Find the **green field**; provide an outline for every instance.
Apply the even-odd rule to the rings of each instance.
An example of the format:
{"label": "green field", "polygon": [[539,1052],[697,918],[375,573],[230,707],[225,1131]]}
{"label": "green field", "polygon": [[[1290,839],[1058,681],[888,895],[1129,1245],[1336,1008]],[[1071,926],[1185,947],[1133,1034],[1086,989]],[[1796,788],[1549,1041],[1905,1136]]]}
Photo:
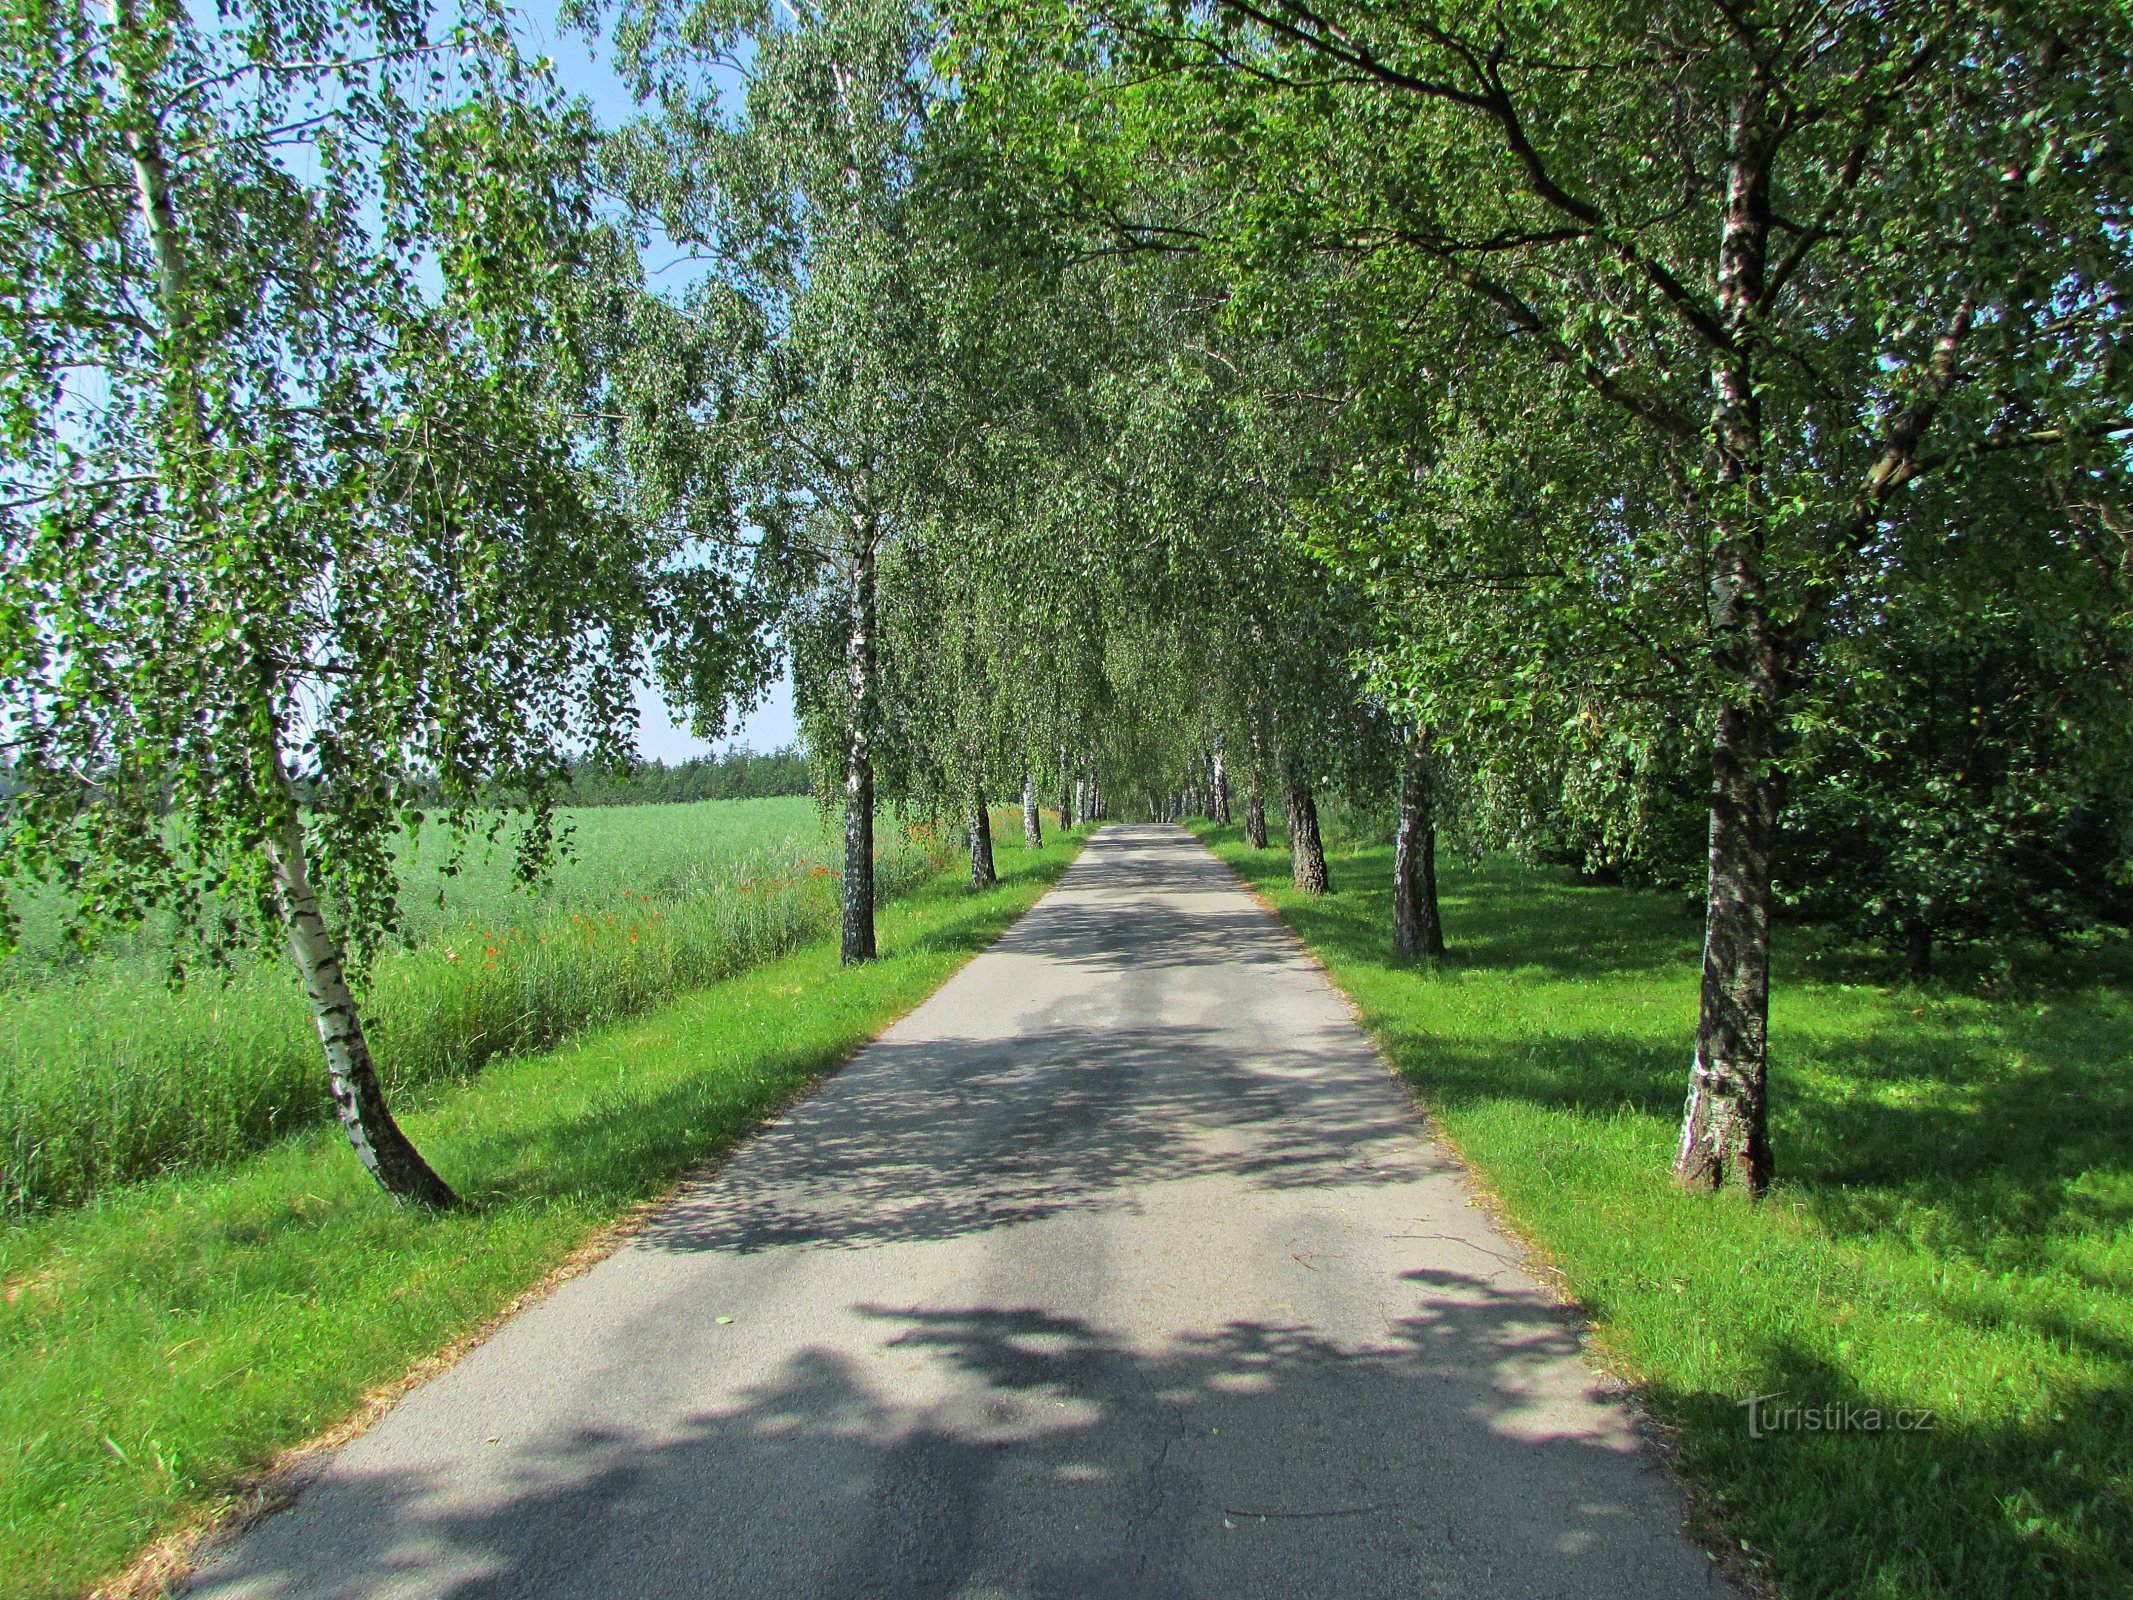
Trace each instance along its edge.
{"label": "green field", "polygon": [[960,862],[928,875],[880,914],[881,961],[845,970],[828,938],[620,1026],[589,1030],[563,1049],[498,1063],[468,1084],[442,1086],[407,1120],[412,1134],[470,1207],[443,1216],[392,1207],[364,1176],[335,1132],[318,1128],[218,1172],[173,1175],[8,1227],[0,1244],[0,1597],[76,1596],[160,1534],[214,1507],[283,1448],[335,1423],[422,1358],[491,1318],[596,1232],[735,1139],[929,992],[1026,909],[1080,849],[1077,836],[1054,836],[1041,852],[1002,848],[999,888],[970,892]]}
{"label": "green field", "polygon": [[[591,1022],[623,1017],[790,951],[834,925],[838,839],[806,798],[582,809],[564,813],[570,849],[550,882],[531,895],[514,884],[508,850],[469,854],[454,875],[441,874],[447,842],[433,832],[405,872],[405,938],[380,956],[367,982],[366,1013],[381,1070],[396,1097],[418,1097],[501,1056],[549,1047]],[[62,945],[49,903],[26,907],[24,948],[0,969],[0,1213],[19,1215],[182,1166],[227,1161],[328,1113],[317,1041],[297,983],[280,961],[246,961],[226,982],[207,976],[174,995],[163,981],[167,935],[152,925],[87,960]],[[880,894],[889,898],[930,873],[944,857],[934,836],[883,820]]]}
{"label": "green field", "polygon": [[[2123,948],[1957,965],[1930,987],[1896,983],[1880,961],[1783,929],[1772,1019],[1773,1125],[1780,1183],[1765,1203],[1685,1198],[1667,1181],[1695,1023],[1700,925],[1675,899],[1496,864],[1445,867],[1443,905],[1453,955],[1429,971],[1390,965],[1390,848],[1354,848],[1332,859],[1336,895],[1312,901],[1290,890],[1286,852],[1246,850],[1237,829],[1200,829],[1221,855],[1266,893],[1329,968],[1430,1110],[1594,1319],[1605,1350],[1665,1426],[1708,1523],[1791,1596],[2016,1596],[2081,1600],[2133,1593],[2133,970]],[[1852,1407],[1849,1431],[1748,1434],[1744,1399],[1782,1394],[1770,1407]],[[1930,1428],[1895,1429],[1903,1410],[1931,1413]]]}

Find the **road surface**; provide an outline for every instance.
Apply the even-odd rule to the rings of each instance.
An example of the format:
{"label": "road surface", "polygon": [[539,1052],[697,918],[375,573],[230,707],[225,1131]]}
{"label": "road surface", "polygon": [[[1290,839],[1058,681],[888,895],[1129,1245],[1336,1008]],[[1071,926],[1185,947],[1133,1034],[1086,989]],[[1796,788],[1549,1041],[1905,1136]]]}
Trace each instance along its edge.
{"label": "road surface", "polygon": [[252,1529],[194,1581],[200,1597],[380,1597],[1093,1600],[1097,1597],[1626,1597],[1724,1595],[1710,1560],[1682,1535],[1679,1498],[1581,1358],[1576,1326],[1523,1269],[1313,963],[1219,863],[1181,829],[1105,828],[1055,889],[1000,942],[609,1259],[529,1309],[339,1452],[293,1509]]}

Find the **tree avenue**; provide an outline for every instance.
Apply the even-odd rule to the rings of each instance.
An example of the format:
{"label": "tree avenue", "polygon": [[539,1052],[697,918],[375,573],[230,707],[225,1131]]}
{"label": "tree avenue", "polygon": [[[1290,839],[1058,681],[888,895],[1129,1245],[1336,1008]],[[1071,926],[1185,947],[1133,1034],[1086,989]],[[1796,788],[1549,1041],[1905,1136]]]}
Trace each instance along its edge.
{"label": "tree avenue", "polygon": [[271,929],[305,978],[349,1138],[391,1193],[446,1204],[451,1193],[393,1126],[358,1020],[363,958],[395,923],[395,843],[424,819],[491,831],[505,802],[529,880],[547,859],[556,785],[629,760],[635,685],[649,676],[707,737],[788,668],[817,796],[842,818],[841,957],[875,958],[877,816],[891,810],[966,841],[973,892],[1014,859],[991,814],[1020,800],[1023,845],[1112,816],[1235,821],[1251,849],[1286,848],[1295,890],[1352,904],[1346,840],[1392,846],[1388,954],[1436,982],[1463,950],[1436,897],[1440,851],[1498,852],[1680,889],[1703,915],[1700,1003],[1673,1176],[1685,1190],[1762,1195],[1771,1183],[1770,951],[1788,915],[1889,946],[1922,975],[1955,943],[2090,939],[2133,922],[2133,378],[2124,351],[2133,27],[2122,7],[1899,4],[1165,0],[585,0],[565,20],[610,44],[639,110],[605,131],[519,53],[504,9],[239,7],[220,20],[115,0],[7,21],[5,569],[0,674],[9,877],[62,884],[86,931],[169,905],[210,949]]}
{"label": "tree avenue", "polygon": [[[1487,582],[1515,614],[1539,585],[1561,652],[1550,671],[1514,664],[1519,695],[1547,676],[1602,727],[1618,712],[1601,695],[1679,700],[1709,764],[1703,1001],[1675,1175],[1684,1186],[1762,1192],[1770,1180],[1766,1046],[1770,947],[1786,786],[1844,680],[1821,669],[1884,622],[1874,598],[2012,532],[1991,516],[1932,522],[1938,483],[1958,485],[1966,509],[2009,480],[2027,485],[2064,583],[2016,628],[2050,630],[2069,607],[2100,621],[2123,595],[2123,443],[2133,425],[2124,360],[2127,18],[2091,7],[1672,5],[1315,6],[1226,0],[1202,11],[1133,3],[975,9],[966,67],[1002,138],[1040,152],[1062,173],[1050,210],[1133,251],[1196,250],[1223,266],[1239,309],[1270,336],[1345,343],[1357,408],[1406,413],[1399,465],[1423,499],[1469,491],[1438,476],[1520,474],[1506,454],[1454,464],[1439,411],[1485,362],[1513,365],[1467,412],[1485,430],[1567,385],[1555,404],[1643,479],[1553,480],[1574,535],[1608,530],[1580,571],[1527,562],[1539,544],[1514,524],[1480,550],[1472,528],[1432,541],[1413,519],[1346,542],[1372,575],[1395,563],[1430,584]],[[1337,262],[1349,319],[1313,325],[1325,297],[1279,293],[1321,281]],[[1389,372],[1436,375],[1433,395],[1371,396]],[[1628,635],[1612,660],[1577,659],[1614,625]],[[1642,626],[1653,592],[1674,596],[1663,631]],[[1153,161],[1180,174],[1167,190],[1146,175]]]}

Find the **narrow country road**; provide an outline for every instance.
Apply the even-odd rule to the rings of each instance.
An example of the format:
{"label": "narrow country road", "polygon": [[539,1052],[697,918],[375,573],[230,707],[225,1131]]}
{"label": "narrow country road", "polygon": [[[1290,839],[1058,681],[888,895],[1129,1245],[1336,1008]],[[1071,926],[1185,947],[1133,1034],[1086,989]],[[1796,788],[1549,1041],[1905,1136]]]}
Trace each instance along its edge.
{"label": "narrow country road", "polygon": [[1002,941],[611,1258],[539,1302],[345,1448],[292,1510],[257,1527],[194,1582],[214,1597],[746,1597],[1087,1600],[1091,1597],[1635,1597],[1728,1594],[1681,1529],[1679,1499],[1580,1357],[1575,1327],[1524,1271],[1315,967],[1221,864],[1179,828],[1105,828],[1062,882]]}

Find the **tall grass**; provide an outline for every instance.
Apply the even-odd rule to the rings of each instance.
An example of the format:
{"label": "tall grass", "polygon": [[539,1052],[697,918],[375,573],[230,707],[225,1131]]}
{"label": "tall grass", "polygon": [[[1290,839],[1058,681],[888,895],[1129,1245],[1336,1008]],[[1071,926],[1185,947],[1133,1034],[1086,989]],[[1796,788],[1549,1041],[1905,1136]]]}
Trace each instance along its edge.
{"label": "tall grass", "polygon": [[601,1228],[740,1136],[927,994],[1017,918],[1076,856],[1079,836],[1052,834],[1043,851],[1002,850],[1000,888],[972,893],[956,861],[883,912],[880,961],[841,969],[834,936],[612,1028],[589,1028],[558,1049],[499,1062],[465,1085],[440,1085],[408,1118],[410,1134],[470,1203],[445,1216],[387,1205],[329,1129],[315,1128],[218,1170],[182,1173],[0,1227],[0,1600],[78,1597],[154,1538],[213,1507],[284,1448],[346,1417],[373,1390],[498,1313]]}
{"label": "tall grass", "polygon": [[[514,888],[506,859],[474,859],[449,878],[437,875],[442,848],[434,841],[408,866],[408,940],[375,961],[361,998],[387,1089],[406,1104],[501,1057],[549,1048],[588,1024],[636,1015],[661,1002],[786,954],[836,925],[838,881],[829,837],[810,801],[774,800],[590,809],[572,815],[574,850],[560,872],[536,895]],[[317,1043],[300,989],[283,964],[260,960],[173,993],[159,978],[164,965],[152,930],[99,959],[71,958],[34,926],[21,961],[0,986],[0,1213],[19,1215],[178,1167],[230,1160],[329,1113]],[[885,829],[876,896],[890,899],[938,869],[946,854],[937,831]]]}

